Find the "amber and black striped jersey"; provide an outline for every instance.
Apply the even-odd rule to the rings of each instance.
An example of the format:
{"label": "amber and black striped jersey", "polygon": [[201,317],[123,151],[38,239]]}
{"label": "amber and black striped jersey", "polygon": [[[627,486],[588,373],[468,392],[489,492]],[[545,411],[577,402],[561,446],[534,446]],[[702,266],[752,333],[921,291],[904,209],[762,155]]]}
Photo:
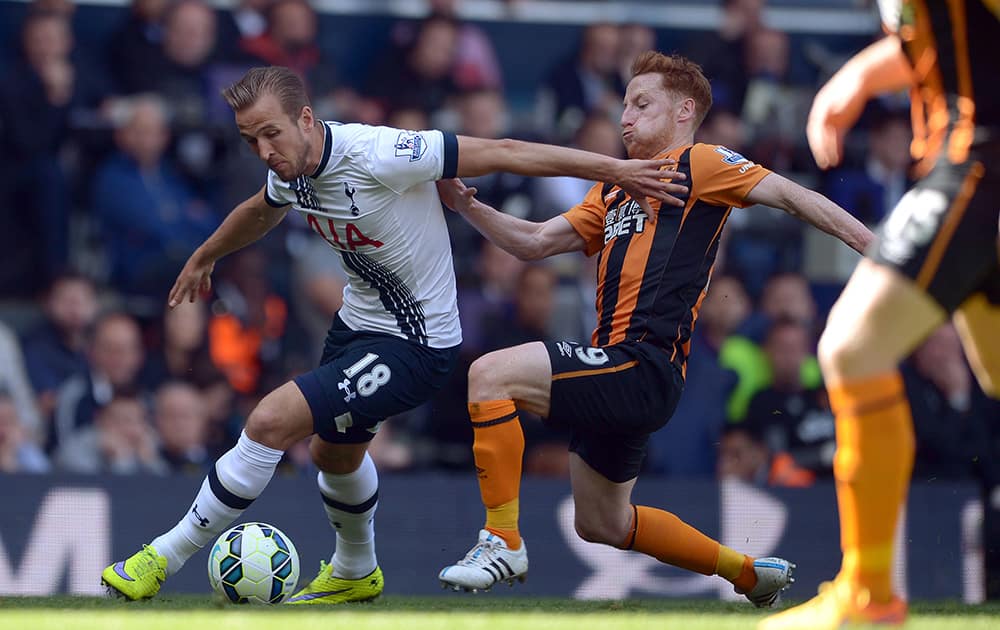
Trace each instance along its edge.
{"label": "amber and black striped jersey", "polygon": [[1000,0],[879,0],[887,29],[899,35],[918,82],[911,99],[914,131],[913,154],[919,161],[919,175],[926,174],[942,152],[954,164],[963,163],[976,147],[993,144],[993,154],[1000,139],[1000,55],[996,50],[1000,39]]}
{"label": "amber and black striped jersey", "polygon": [[712,272],[721,233],[732,207],[746,207],[745,197],[770,171],[723,147],[698,143],[672,150],[657,157],[677,159],[677,171],[684,173],[689,191],[683,208],[651,202],[658,213],[656,223],[650,223],[637,203],[616,185],[598,183],[588,193],[583,201],[563,215],[585,241],[585,250],[588,256],[599,252],[596,304],[598,324],[593,334],[592,345],[603,346],[629,341],[644,341],[668,350],[672,361],[683,370],[689,347],[689,339]]}

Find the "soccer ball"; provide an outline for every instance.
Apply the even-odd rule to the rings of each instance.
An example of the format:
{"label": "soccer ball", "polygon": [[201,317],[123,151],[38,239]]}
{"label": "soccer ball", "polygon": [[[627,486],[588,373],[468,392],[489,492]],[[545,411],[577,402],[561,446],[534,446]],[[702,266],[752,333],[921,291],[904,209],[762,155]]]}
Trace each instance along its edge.
{"label": "soccer ball", "polygon": [[285,600],[293,593],[299,574],[299,560],[295,547],[287,536],[272,525],[257,522],[238,525],[221,534],[212,548],[208,562],[209,580],[214,590],[232,603],[278,604]]}

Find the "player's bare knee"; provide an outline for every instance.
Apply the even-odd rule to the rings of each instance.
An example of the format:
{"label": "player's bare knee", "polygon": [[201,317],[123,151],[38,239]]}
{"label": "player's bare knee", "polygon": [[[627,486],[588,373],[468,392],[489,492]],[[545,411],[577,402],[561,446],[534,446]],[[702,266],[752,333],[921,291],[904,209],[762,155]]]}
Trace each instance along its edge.
{"label": "player's bare knee", "polygon": [[314,436],[309,445],[310,454],[313,462],[318,468],[324,472],[332,474],[350,474],[359,468],[364,457],[365,450],[360,447],[356,449],[341,446],[339,447],[326,442],[318,437]]}
{"label": "player's bare knee", "polygon": [[249,438],[268,447],[280,450],[287,450],[295,440],[293,428],[289,426],[290,422],[278,409],[266,402],[266,398],[252,411],[247,420],[245,430]]}
{"label": "player's bare knee", "polygon": [[488,353],[475,360],[469,368],[468,379],[469,401],[475,401],[492,400],[507,397],[503,391],[503,382],[501,368],[501,363],[498,359],[498,353]]}
{"label": "player's bare knee", "polygon": [[574,525],[577,535],[585,541],[613,546],[619,546],[628,534],[623,528],[617,526],[609,519],[605,518],[601,515],[586,515],[578,512],[575,518]]}
{"label": "player's bare knee", "polygon": [[828,328],[822,335],[819,341],[817,351],[817,357],[824,374],[828,378],[834,377],[840,379],[849,378],[855,374],[866,357],[866,353],[846,335],[834,328]]}

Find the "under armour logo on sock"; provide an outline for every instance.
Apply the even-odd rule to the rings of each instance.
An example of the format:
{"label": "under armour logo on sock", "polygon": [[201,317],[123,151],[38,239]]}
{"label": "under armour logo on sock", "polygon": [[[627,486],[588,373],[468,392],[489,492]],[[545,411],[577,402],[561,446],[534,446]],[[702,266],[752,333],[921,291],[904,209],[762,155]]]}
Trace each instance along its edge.
{"label": "under armour logo on sock", "polygon": [[486,470],[483,468],[476,466],[476,470],[478,478],[482,479],[486,479],[487,477]]}
{"label": "under armour logo on sock", "polygon": [[344,400],[346,404],[353,399],[357,397],[357,393],[353,392],[350,387],[350,379],[345,379],[338,383],[338,388],[345,392]]}
{"label": "under armour logo on sock", "polygon": [[198,513],[197,508],[197,504],[195,504],[192,509],[191,512],[199,522],[200,526],[204,528],[208,526],[210,522],[209,519],[203,517]]}

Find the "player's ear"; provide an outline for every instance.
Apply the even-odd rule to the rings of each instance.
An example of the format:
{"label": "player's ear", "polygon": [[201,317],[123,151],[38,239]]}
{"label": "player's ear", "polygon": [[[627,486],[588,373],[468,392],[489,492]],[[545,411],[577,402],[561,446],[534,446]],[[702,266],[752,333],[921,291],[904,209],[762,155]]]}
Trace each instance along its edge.
{"label": "player's ear", "polygon": [[304,105],[301,110],[298,121],[298,123],[303,132],[310,132],[315,123],[315,119],[311,107],[307,105]]}
{"label": "player's ear", "polygon": [[678,122],[686,122],[695,118],[697,114],[697,108],[694,99],[690,97],[681,99],[678,115]]}

